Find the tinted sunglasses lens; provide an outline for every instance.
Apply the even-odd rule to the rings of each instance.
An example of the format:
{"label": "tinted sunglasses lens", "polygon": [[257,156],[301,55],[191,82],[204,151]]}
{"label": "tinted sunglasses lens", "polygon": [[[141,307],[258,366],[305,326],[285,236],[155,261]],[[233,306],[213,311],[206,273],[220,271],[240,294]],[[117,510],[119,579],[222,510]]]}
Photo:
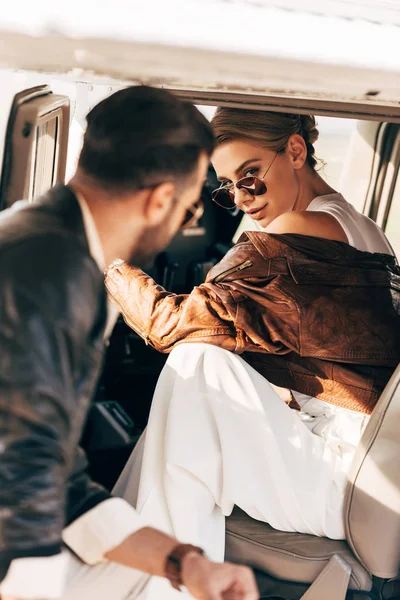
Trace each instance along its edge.
{"label": "tinted sunglasses lens", "polygon": [[243,189],[252,196],[256,196],[265,194],[267,190],[265,183],[261,179],[254,177],[245,177],[237,182],[236,187],[239,189]]}
{"label": "tinted sunglasses lens", "polygon": [[180,229],[186,229],[195,225],[196,225],[204,213],[204,206],[203,202],[200,198],[192,207],[187,210],[183,221]]}
{"label": "tinted sunglasses lens", "polygon": [[234,209],[235,207],[234,200],[234,196],[233,192],[226,190],[228,189],[219,188],[212,192],[212,198],[215,203],[222,207],[226,209]]}

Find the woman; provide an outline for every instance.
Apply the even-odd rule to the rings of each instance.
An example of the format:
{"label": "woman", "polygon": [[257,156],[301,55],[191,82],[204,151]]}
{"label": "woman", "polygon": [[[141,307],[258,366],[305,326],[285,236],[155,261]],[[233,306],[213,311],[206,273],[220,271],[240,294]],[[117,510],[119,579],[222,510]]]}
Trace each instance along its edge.
{"label": "woman", "polygon": [[[365,273],[390,271],[399,279],[393,260],[359,252],[394,254],[380,227],[359,213],[315,171],[314,143],[318,136],[314,117],[220,108],[211,122],[218,143],[212,161],[222,186],[212,194],[214,201],[228,209],[238,207],[258,223],[263,232],[247,234],[210,273],[205,284],[184,297],[166,293],[139,270],[120,263],[109,268],[106,284],[129,324],[158,349],[172,351],[156,388],[144,445],[129,462],[116,489],[134,502],[138,483],[137,507],[152,524],[202,547],[214,560],[224,559],[224,516],[230,514],[235,503],[250,515],[278,529],[341,539],[345,537],[342,509],[348,470],[356,447],[381,390],[400,358],[400,346],[391,330],[399,331],[400,319],[386,287],[366,287]],[[288,407],[271,383],[291,389],[291,399],[296,401],[296,410]],[[379,374],[372,384],[367,379],[374,368]],[[368,317],[371,333],[362,321]],[[141,474],[139,453],[144,452]],[[386,339],[376,350],[377,339]]]}

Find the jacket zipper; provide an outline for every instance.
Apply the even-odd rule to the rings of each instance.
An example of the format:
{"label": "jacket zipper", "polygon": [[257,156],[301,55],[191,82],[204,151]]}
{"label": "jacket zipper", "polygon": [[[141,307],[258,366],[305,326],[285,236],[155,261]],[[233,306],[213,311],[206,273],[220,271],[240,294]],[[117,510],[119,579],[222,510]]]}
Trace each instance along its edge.
{"label": "jacket zipper", "polygon": [[213,281],[214,283],[218,283],[224,279],[225,278],[232,274],[243,270],[252,266],[253,262],[249,259],[238,265],[227,270],[216,277],[215,277]]}

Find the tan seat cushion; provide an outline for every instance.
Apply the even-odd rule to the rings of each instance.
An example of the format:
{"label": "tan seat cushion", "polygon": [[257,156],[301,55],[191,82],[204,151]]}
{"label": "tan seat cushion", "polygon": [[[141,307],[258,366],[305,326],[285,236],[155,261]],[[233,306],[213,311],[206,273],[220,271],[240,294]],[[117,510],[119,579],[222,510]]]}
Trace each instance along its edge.
{"label": "tan seat cushion", "polygon": [[309,535],[277,531],[267,524],[255,520],[236,507],[231,516],[227,519],[226,534],[226,560],[243,563],[266,572],[276,578],[295,582],[312,583],[326,565],[333,554],[338,554],[352,567],[352,574],[350,582],[350,589],[370,591],[372,584],[370,575],[355,558],[346,542],[317,537]]}

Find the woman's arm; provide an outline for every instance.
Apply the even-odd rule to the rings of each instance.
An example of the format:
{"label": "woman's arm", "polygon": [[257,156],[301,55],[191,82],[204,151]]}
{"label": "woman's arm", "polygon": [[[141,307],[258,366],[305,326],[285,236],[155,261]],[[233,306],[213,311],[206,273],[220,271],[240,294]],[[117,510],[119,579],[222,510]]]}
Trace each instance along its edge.
{"label": "woman's arm", "polygon": [[236,312],[236,305],[228,289],[209,283],[197,287],[189,294],[176,295],[168,292],[142,271],[123,262],[109,268],[106,275],[105,284],[110,295],[119,307],[127,324],[150,345],[162,352],[168,352],[177,344],[183,341],[208,341],[225,349],[235,351],[237,344],[237,332],[234,325],[234,319]]}

